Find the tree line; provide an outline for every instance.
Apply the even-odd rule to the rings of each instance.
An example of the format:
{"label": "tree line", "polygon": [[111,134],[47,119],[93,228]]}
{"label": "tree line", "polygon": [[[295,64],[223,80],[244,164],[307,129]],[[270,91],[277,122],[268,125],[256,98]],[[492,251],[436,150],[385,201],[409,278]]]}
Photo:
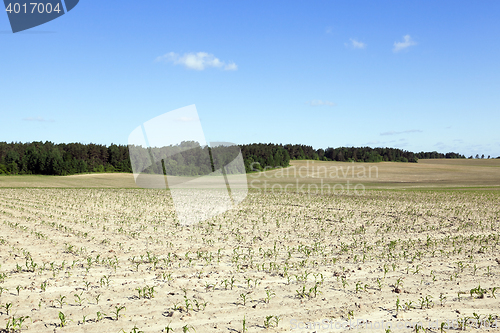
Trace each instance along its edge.
{"label": "tree line", "polygon": [[30,174],[53,175],[67,175],[91,172],[132,172],[127,146],[113,144],[108,147],[104,145],[75,143],[65,144],[56,144],[48,142],[13,143],[0,142],[0,174]]}
{"label": "tree line", "polygon": [[[57,144],[48,142],[14,143],[0,142],[0,174],[30,174],[53,175],[67,175],[92,172],[132,172],[132,165],[144,165],[144,171],[151,173],[165,173],[175,175],[203,175],[229,164],[239,153],[238,147],[216,147],[212,148],[200,147],[196,142],[184,142],[176,146],[147,149],[143,149],[133,155],[134,160],[131,164],[129,147],[125,145],[107,145],[74,143],[64,144]],[[246,172],[260,170],[269,167],[288,167],[290,160],[306,160],[372,162],[390,161],[401,162],[416,162],[420,159],[437,158],[465,158],[465,156],[457,153],[420,152],[416,153],[395,148],[347,147],[320,149],[315,149],[311,146],[298,144],[293,145],[254,143],[240,146]],[[162,156],[169,156],[167,163],[161,164]],[[227,171],[237,173],[243,170]]]}
{"label": "tree line", "polygon": [[[311,146],[296,144],[297,145],[255,144],[241,146],[242,151],[245,158],[245,163],[254,161],[258,162],[263,166],[284,166],[288,165],[289,160],[299,160],[303,159],[329,161],[380,162],[384,161],[405,162],[416,162],[420,159],[453,158],[465,158],[465,156],[460,154],[451,152],[446,154],[435,152],[425,152],[415,153],[408,151],[395,148],[348,147],[344,147],[321,149],[315,149]],[[281,160],[285,164],[280,164]]]}

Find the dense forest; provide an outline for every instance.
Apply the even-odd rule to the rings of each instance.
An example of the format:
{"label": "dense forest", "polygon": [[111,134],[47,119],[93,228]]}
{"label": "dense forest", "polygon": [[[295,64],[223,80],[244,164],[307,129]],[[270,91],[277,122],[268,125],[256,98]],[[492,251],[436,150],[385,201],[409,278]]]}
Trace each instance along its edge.
{"label": "dense forest", "polygon": [[10,143],[0,142],[0,173],[19,174],[65,175],[90,172],[132,172],[129,157],[128,147],[113,144],[108,147],[104,145],[75,143],[65,144],[55,144],[50,142],[14,143]]}
{"label": "dense forest", "polygon": [[[132,172],[132,166],[129,153],[129,147],[125,145],[107,145],[74,143],[66,144],[55,144],[51,142],[13,143],[0,142],[0,174],[22,174],[67,175],[91,172]],[[376,162],[386,161],[407,162],[416,162],[420,159],[426,158],[465,158],[465,156],[455,153],[422,152],[416,153],[394,148],[346,147],[318,149],[305,145],[256,144],[240,145],[246,171],[254,171],[261,170],[266,167],[285,167],[289,165],[290,160],[310,159],[314,160],[337,161]],[[175,175],[201,175],[228,163],[237,155],[237,149],[231,148],[203,148],[192,142],[185,142],[178,146],[155,148],[150,151],[143,148],[142,154],[134,154],[135,158],[140,155],[145,164],[148,159],[165,154],[169,155],[170,159],[166,165],[155,164],[145,169],[149,172],[164,172]],[[135,165],[142,162],[134,161]]]}

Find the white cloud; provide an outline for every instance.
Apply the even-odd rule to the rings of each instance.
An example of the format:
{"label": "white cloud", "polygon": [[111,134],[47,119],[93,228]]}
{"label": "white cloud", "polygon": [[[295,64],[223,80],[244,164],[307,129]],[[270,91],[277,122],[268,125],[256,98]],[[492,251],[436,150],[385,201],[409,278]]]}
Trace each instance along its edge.
{"label": "white cloud", "polygon": [[417,44],[416,42],[412,40],[410,35],[406,35],[403,37],[404,41],[402,42],[395,42],[394,45],[393,51],[396,52],[398,52],[405,49],[409,47]]}
{"label": "white cloud", "polygon": [[156,61],[162,61],[171,62],[177,65],[182,65],[189,69],[199,70],[203,70],[209,67],[220,68],[226,70],[237,70],[237,65],[233,62],[227,64],[217,58],[213,54],[209,54],[205,52],[190,53],[186,53],[182,55],[172,52],[171,52],[157,58]]}
{"label": "white cloud", "polygon": [[332,34],[333,32],[333,28],[331,27],[327,27],[325,32],[328,34]]}
{"label": "white cloud", "polygon": [[224,69],[227,70],[237,70],[237,66],[234,62],[226,65],[225,65]]}
{"label": "white cloud", "polygon": [[48,120],[42,117],[28,117],[21,119],[24,121],[29,121],[46,122],[54,122],[54,120]]}
{"label": "white cloud", "polygon": [[388,135],[394,135],[408,133],[419,133],[423,132],[422,130],[414,129],[410,130],[400,131],[390,131],[379,134],[383,136]]}
{"label": "white cloud", "polygon": [[364,43],[351,38],[350,40],[351,42],[350,46],[351,46],[356,49],[364,49],[366,46],[366,44]]}
{"label": "white cloud", "polygon": [[305,103],[311,106],[336,106],[336,104],[332,102],[328,101],[318,100],[312,100]]}

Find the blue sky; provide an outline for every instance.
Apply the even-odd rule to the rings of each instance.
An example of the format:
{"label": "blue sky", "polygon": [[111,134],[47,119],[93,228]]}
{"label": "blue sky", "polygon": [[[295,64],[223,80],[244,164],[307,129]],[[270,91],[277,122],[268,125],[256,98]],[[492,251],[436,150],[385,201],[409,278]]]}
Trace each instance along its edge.
{"label": "blue sky", "polygon": [[209,1],[107,1],[81,0],[78,6],[58,19],[24,32],[12,34],[6,13],[0,15],[0,141],[38,141],[127,144],[128,136],[134,128],[156,116],[192,104],[196,105],[207,141],[227,141],[240,144],[256,142],[300,143],[319,148],[346,146],[396,147],[412,151],[454,151],[469,155],[481,154],[500,156],[500,9],[498,1]]}

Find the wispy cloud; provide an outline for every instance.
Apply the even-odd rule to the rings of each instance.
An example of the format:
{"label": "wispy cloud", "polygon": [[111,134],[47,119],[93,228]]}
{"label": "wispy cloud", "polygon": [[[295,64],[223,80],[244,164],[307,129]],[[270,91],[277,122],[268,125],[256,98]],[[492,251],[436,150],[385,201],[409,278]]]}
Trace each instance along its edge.
{"label": "wispy cloud", "polygon": [[372,140],[366,143],[365,145],[370,146],[384,147],[398,147],[407,146],[409,143],[407,139],[405,138],[401,138],[399,139],[390,140],[386,141]]}
{"label": "wispy cloud", "polygon": [[403,37],[404,41],[402,42],[395,42],[394,45],[393,51],[396,52],[398,52],[408,48],[408,47],[413,46],[417,44],[415,41],[413,41],[410,35],[406,35]]}
{"label": "wispy cloud", "polygon": [[333,28],[331,27],[327,27],[325,32],[328,34],[332,34],[333,32]]}
{"label": "wispy cloud", "polygon": [[237,70],[237,65],[233,62],[225,63],[227,62],[222,61],[213,55],[205,52],[191,53],[186,53],[182,55],[172,52],[171,52],[157,58],[156,61],[161,61],[170,62],[176,65],[182,65],[187,68],[200,71],[206,68],[211,67],[218,68],[226,70]]}
{"label": "wispy cloud", "polygon": [[32,121],[39,122],[54,122],[54,120],[50,119],[48,120],[42,117],[27,117],[22,119],[24,121],[29,121],[34,122]]}
{"label": "wispy cloud", "polygon": [[366,44],[364,43],[351,38],[349,43],[350,44],[346,43],[346,46],[349,46],[355,49],[362,49],[366,48]]}
{"label": "wispy cloud", "polygon": [[225,71],[226,70],[237,70],[237,65],[235,63],[231,63],[224,66]]}
{"label": "wispy cloud", "polygon": [[413,130],[397,131],[390,131],[381,133],[379,134],[383,136],[390,135],[394,135],[410,133],[420,133],[424,131],[417,129],[411,129]]}
{"label": "wispy cloud", "polygon": [[336,104],[330,101],[316,100],[312,100],[305,103],[311,106],[336,106]]}

